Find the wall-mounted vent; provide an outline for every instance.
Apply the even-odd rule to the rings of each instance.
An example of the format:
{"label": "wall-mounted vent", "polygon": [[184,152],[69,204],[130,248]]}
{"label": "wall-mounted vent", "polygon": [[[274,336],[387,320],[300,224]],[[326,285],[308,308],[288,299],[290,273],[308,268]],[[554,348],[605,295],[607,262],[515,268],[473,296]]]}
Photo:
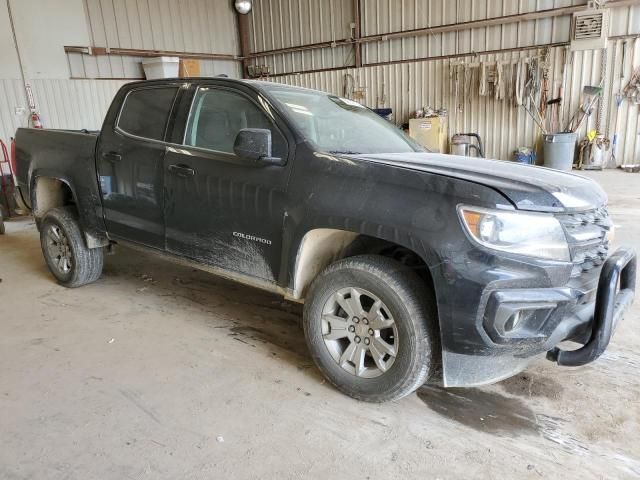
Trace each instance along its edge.
{"label": "wall-mounted vent", "polygon": [[596,10],[588,10],[573,14],[572,34],[571,39],[571,50],[580,50],[601,49],[606,48],[609,22],[609,9],[598,9]]}
{"label": "wall-mounted vent", "polygon": [[593,14],[577,16],[575,20],[575,30],[574,39],[576,40],[600,38],[602,34],[603,20],[604,12],[598,12]]}

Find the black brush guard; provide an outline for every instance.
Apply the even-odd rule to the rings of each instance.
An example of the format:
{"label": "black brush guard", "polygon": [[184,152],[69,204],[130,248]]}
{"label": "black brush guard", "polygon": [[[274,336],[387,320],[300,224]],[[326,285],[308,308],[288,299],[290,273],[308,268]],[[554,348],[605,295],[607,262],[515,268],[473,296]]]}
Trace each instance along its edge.
{"label": "black brush guard", "polygon": [[605,351],[611,339],[614,329],[626,310],[631,304],[634,298],[637,266],[635,252],[628,248],[620,248],[606,260],[600,273],[590,339],[581,348],[569,351],[560,349],[556,347],[547,352],[547,359],[553,361],[562,366],[579,366],[587,364],[599,358]]}

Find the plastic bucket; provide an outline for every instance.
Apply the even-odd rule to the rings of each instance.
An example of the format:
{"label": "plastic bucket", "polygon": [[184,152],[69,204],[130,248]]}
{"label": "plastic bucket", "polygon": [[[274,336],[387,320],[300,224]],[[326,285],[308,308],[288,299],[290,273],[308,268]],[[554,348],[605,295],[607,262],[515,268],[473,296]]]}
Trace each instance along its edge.
{"label": "plastic bucket", "polygon": [[530,149],[525,150],[527,151],[522,150],[518,150],[514,152],[514,160],[518,163],[526,164],[531,165],[535,165],[536,161],[536,156],[534,151]]}
{"label": "plastic bucket", "polygon": [[559,133],[555,134],[549,134],[543,135],[544,144],[543,148],[544,154],[544,166],[560,170],[571,171],[573,163],[577,137],[577,133]]}

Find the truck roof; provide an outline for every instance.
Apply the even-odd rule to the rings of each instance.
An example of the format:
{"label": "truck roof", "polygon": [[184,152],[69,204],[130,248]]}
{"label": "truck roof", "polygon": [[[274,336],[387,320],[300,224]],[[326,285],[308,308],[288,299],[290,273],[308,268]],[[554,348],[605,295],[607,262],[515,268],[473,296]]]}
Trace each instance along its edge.
{"label": "truck roof", "polygon": [[126,85],[157,85],[180,82],[192,84],[201,84],[210,82],[213,80],[221,82],[227,82],[233,84],[248,84],[256,87],[259,89],[271,89],[278,88],[294,90],[305,90],[318,91],[318,90],[297,86],[293,86],[265,80],[241,79],[237,79],[228,77],[216,76],[211,77],[172,78],[168,78],[151,80],[141,80],[130,83]]}

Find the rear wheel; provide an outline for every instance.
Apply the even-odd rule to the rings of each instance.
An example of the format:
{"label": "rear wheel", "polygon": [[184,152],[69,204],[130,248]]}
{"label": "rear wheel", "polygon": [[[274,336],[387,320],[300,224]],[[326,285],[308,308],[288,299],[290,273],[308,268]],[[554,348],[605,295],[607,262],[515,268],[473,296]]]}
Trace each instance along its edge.
{"label": "rear wheel", "polygon": [[434,353],[437,342],[435,325],[437,321],[433,296],[426,285],[415,273],[394,260],[377,256],[359,256],[345,259],[331,265],[314,280],[305,304],[304,317],[305,336],[315,362],[330,382],[343,392],[359,400],[381,402],[400,398],[412,392],[426,381],[435,367]]}
{"label": "rear wheel", "polygon": [[49,211],[41,221],[40,230],[41,244],[45,260],[49,269],[61,285],[68,287],[78,287],[93,282],[99,278],[102,272],[104,252],[102,248],[89,249],[86,245],[77,219],[77,215],[73,207],[60,207]]}

